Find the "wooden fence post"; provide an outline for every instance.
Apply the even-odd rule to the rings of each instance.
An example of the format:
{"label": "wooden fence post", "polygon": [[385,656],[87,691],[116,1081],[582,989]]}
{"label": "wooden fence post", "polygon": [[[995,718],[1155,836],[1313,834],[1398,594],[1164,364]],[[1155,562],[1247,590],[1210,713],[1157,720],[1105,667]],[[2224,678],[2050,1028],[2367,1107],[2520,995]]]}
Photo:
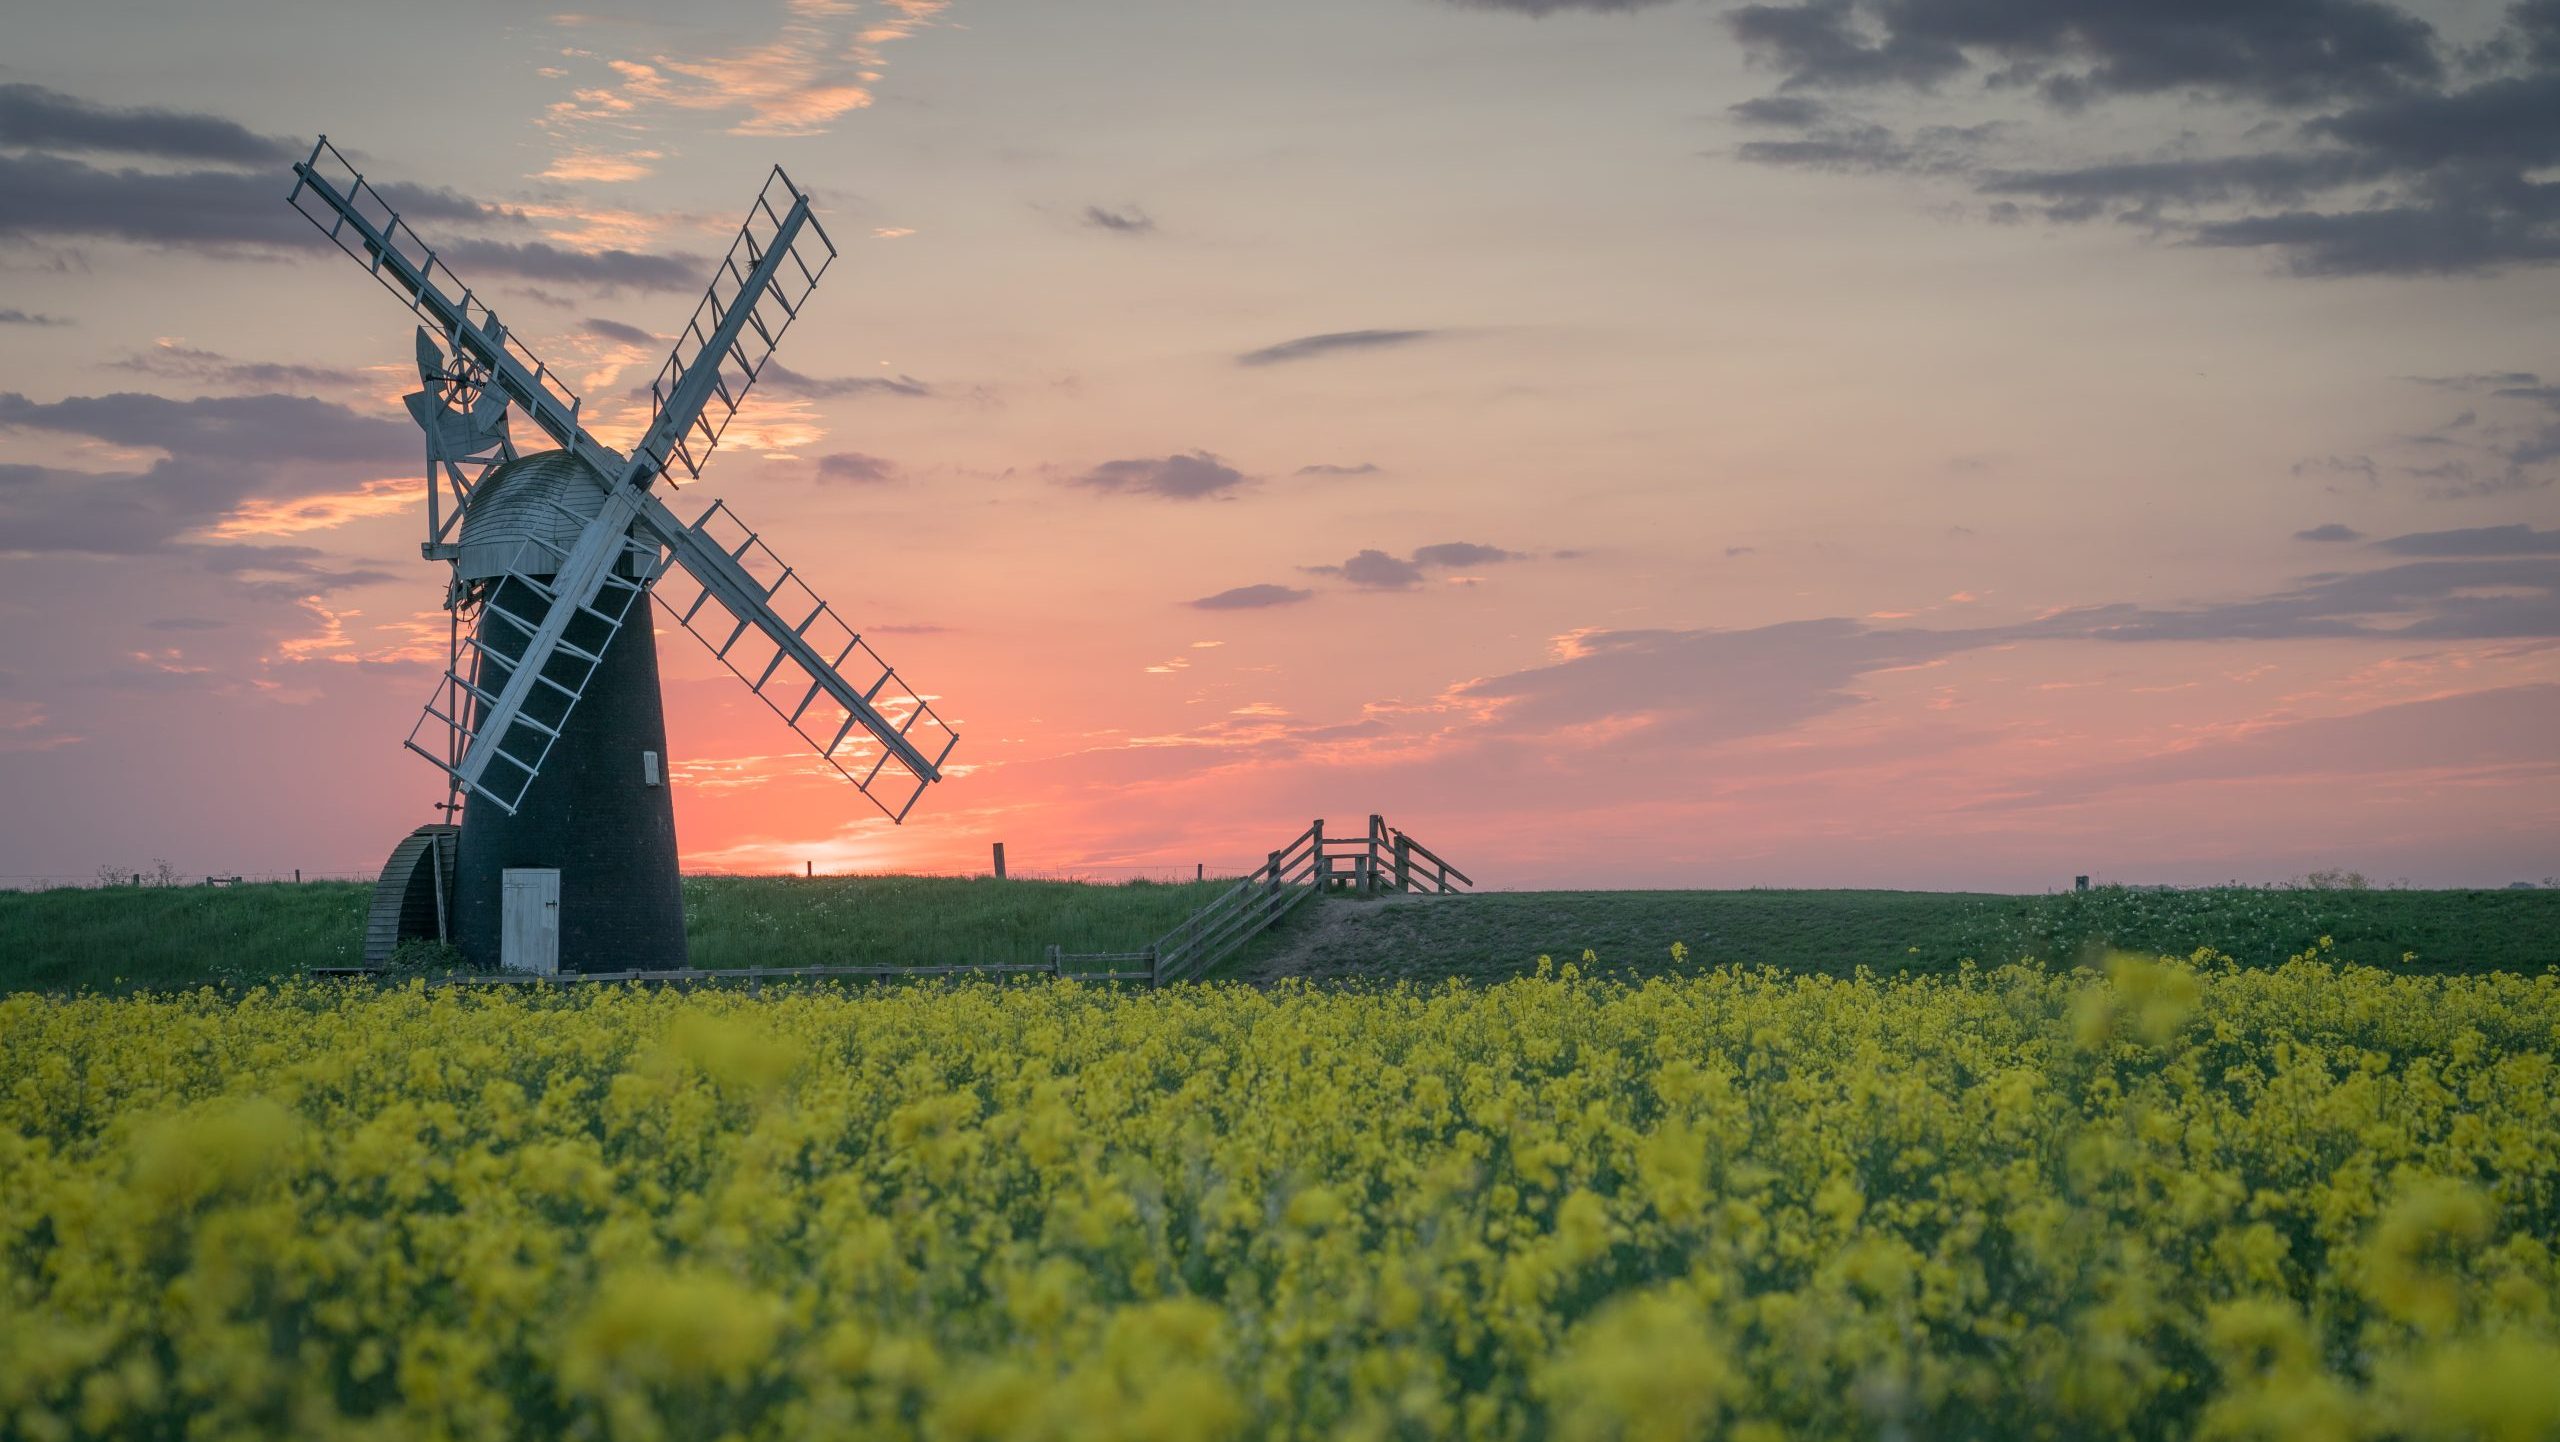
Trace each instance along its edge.
{"label": "wooden fence post", "polygon": [[1276,895],[1280,889],[1281,879],[1281,851],[1273,851],[1268,854],[1267,869],[1270,873],[1266,885],[1266,894]]}
{"label": "wooden fence post", "polygon": [[1399,895],[1410,889],[1410,846],[1408,838],[1399,834],[1395,838],[1393,844],[1394,889]]}
{"label": "wooden fence post", "polygon": [[1004,842],[998,841],[993,843],[993,870],[995,878],[1001,880],[1007,878],[1007,872]]}
{"label": "wooden fence post", "polygon": [[1324,835],[1322,818],[1317,818],[1311,825],[1314,878],[1317,892],[1322,894],[1329,889],[1331,881],[1330,867],[1324,852]]}

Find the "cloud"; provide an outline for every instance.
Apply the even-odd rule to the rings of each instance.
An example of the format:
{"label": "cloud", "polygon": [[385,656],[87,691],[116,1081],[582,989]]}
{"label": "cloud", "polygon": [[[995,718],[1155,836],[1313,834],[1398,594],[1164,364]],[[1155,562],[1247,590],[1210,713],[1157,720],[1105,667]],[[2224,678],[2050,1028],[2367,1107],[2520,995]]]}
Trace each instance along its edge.
{"label": "cloud", "polygon": [[1239,355],[1236,360],[1242,365],[1256,366],[1306,359],[1344,351],[1375,349],[1405,344],[1433,337],[1441,332],[1424,329],[1389,330],[1384,329],[1368,329],[1303,336]]}
{"label": "cloud", "polygon": [[[0,210],[0,240],[104,239],[240,259],[305,253],[327,244],[308,222],[283,203],[273,174],[211,170],[161,171],[100,169],[62,156],[0,154],[0,192],[10,199]],[[586,250],[534,241],[445,236],[436,240],[438,255],[468,280],[491,275],[604,290],[687,291],[704,284],[713,262],[699,256],[609,248]],[[523,216],[440,189],[391,184],[379,188],[387,201],[414,225],[432,230],[439,221],[474,226],[522,224]]]}
{"label": "cloud", "polygon": [[70,324],[66,319],[40,313],[33,313],[10,307],[0,307],[0,325],[23,325],[39,327],[58,327]]}
{"label": "cloud", "polygon": [[1153,232],[1156,223],[1142,210],[1134,206],[1115,210],[1091,204],[1084,210],[1083,219],[1088,226],[1125,234],[1137,234]]}
{"label": "cloud", "polygon": [[601,317],[588,317],[584,323],[585,329],[590,333],[604,339],[635,346],[651,346],[665,344],[660,337],[651,332],[636,326]]}
{"label": "cloud", "polygon": [[[2547,0],[2514,6],[2508,40],[2465,53],[2458,68],[2428,22],[2381,0],[2247,0],[2199,9],[2003,0],[1953,6],[1890,0],[1806,0],[1737,7],[1727,19],[1749,52],[1783,73],[1778,92],[1729,108],[1737,124],[1797,130],[1793,138],[1747,140],[1734,153],[1749,162],[1845,172],[1923,172],[1965,176],[1995,220],[2037,216],[2059,224],[2109,218],[2191,246],[2262,251],[2295,276],[2471,274],[2560,262],[2560,190],[2539,174],[2560,159],[2560,48],[2548,43]],[[1974,110],[2020,93],[2067,112],[2121,97],[2170,95],[2230,112],[2217,127],[2200,113],[2168,155],[2080,155],[2033,167],[1986,163],[1995,125],[1927,124],[1899,132],[1854,114],[1835,98],[1898,91],[1898,111]],[[2051,147],[2060,131],[2047,126],[2016,135]],[[2198,138],[2219,130],[2246,143],[2225,148]]]}
{"label": "cloud", "polygon": [[1555,14],[1580,12],[1597,13],[1628,13],[1666,3],[1666,0],[1447,0],[1457,8],[1507,12],[1542,18]]}
{"label": "cloud", "polygon": [[1487,709],[1491,726],[1500,735],[1544,735],[1612,718],[1648,742],[1699,745],[1782,731],[1859,702],[1850,684],[1866,672],[1920,663],[1980,644],[1962,633],[1885,632],[1845,618],[1791,622],[1746,630],[1647,630],[1590,632],[1572,638],[1569,654],[1550,664],[1466,683],[1452,690],[1454,701]]}
{"label": "cloud", "polygon": [[2438,79],[2444,71],[2429,24],[2378,0],[2240,0],[2194,9],[2022,0],[1983,0],[1961,5],[1896,3],[1892,0],[1807,0],[1797,4],[1747,4],[1728,13],[1728,24],[1748,50],[1785,73],[1785,89],[1849,89],[1894,86],[1924,89],[1978,69],[2000,88],[2031,88],[2050,103],[2071,109],[2116,95],[2203,94],[2293,107],[2339,96],[2390,94]]}
{"label": "cloud", "polygon": [[898,471],[894,464],[884,459],[858,452],[841,452],[821,456],[816,463],[816,473],[819,480],[864,484],[886,483],[898,479]]}
{"label": "cloud", "polygon": [[1422,578],[1422,566],[1371,547],[1360,551],[1339,565],[1303,568],[1310,573],[1337,576],[1360,588],[1377,590],[1408,589],[1418,584]]}
{"label": "cloud", "polygon": [[357,373],[337,368],[275,362],[244,362],[216,352],[163,339],[151,350],[109,363],[112,368],[146,374],[188,378],[221,385],[272,389],[283,386],[320,386],[353,387],[363,380]]}
{"label": "cloud", "polygon": [[2445,501],[2543,490],[2560,479],[2560,399],[2560,386],[2546,386],[2534,373],[2507,371],[2408,378],[2429,388],[2460,393],[2471,399],[2456,417],[2427,431],[2381,438],[2375,454],[2307,459],[2294,467],[2295,475],[2326,471],[2359,475],[2368,487],[2383,486],[2387,475],[2421,481],[2426,497]]}
{"label": "cloud", "polygon": [[1487,545],[1470,542],[1445,542],[1418,547],[1412,554],[1412,561],[1423,566],[1450,567],[1469,567],[1523,559],[1522,554]]}
{"label": "cloud", "polygon": [[[39,403],[15,392],[0,392],[0,429],[82,437],[122,448],[165,453],[141,472],[102,473],[0,464],[0,543],[13,551],[140,555],[190,549],[187,539],[212,527],[253,499],[276,504],[346,492],[353,483],[412,472],[419,463],[415,428],[314,398],[272,394],[174,399],[128,392]],[[310,570],[312,552],[285,558]],[[281,557],[275,548],[250,548],[241,551]]]}
{"label": "cloud", "polygon": [[2350,542],[2364,539],[2363,534],[2339,523],[2326,523],[2295,532],[2293,539],[2314,542]]}
{"label": "cloud", "polygon": [[[546,174],[556,178],[618,183],[647,176],[664,151],[641,142],[669,110],[727,119],[731,135],[776,137],[824,135],[841,118],[870,106],[886,60],[883,47],[931,24],[945,0],[892,0],[878,8],[830,0],[793,0],[772,37],[713,54],[699,50],[617,57],[579,44],[563,54],[586,72],[572,78],[565,65],[546,72],[571,83],[569,97],[547,106],[540,122],[552,138],[556,153]],[[576,29],[591,24],[592,17],[558,15],[553,23]]]}
{"label": "cloud", "polygon": [[2560,554],[2560,529],[2538,530],[2523,523],[2403,535],[2376,542],[2375,548],[2397,555],[2424,557],[2462,557]]}
{"label": "cloud", "polygon": [[1187,602],[1190,607],[1207,610],[1259,609],[1299,603],[1311,598],[1312,591],[1276,584],[1264,583],[1238,587]]}
{"label": "cloud", "polygon": [[2017,624],[1960,629],[1888,628],[1846,617],[1799,621],[1746,629],[1586,631],[1563,638],[1552,663],[1464,683],[1449,694],[1451,704],[1478,709],[1491,736],[1545,737],[1603,725],[1625,745],[1702,745],[1785,731],[1832,712],[1862,704],[1857,678],[1971,652],[2030,643],[2141,643],[2326,638],[2447,641],[2560,638],[2560,558],[2423,560],[2361,572],[2323,574],[2270,594],[2175,607],[2092,605]]}
{"label": "cloud", "polygon": [[107,152],[173,160],[274,168],[302,159],[310,147],[299,139],[259,136],[230,120],[215,116],[153,108],[106,107],[30,83],[0,84],[0,144],[56,152]]}
{"label": "cloud", "polygon": [[1100,490],[1133,492],[1177,499],[1196,499],[1229,494],[1245,485],[1248,478],[1212,453],[1197,450],[1158,458],[1133,458],[1108,461],[1073,479],[1073,483]]}
{"label": "cloud", "polygon": [[1377,474],[1383,469],[1374,463],[1362,462],[1350,465],[1319,463],[1300,466],[1294,474],[1303,476],[1333,476],[1338,477]]}
{"label": "cloud", "polygon": [[699,255],[637,252],[623,249],[575,250],[540,242],[514,242],[462,239],[439,246],[439,255],[458,272],[501,274],[529,280],[588,286],[599,290],[686,291],[705,285],[714,262]]}
{"label": "cloud", "polygon": [[1339,577],[1364,590],[1407,590],[1421,583],[1427,568],[1469,567],[1525,559],[1524,554],[1474,542],[1446,542],[1421,546],[1405,559],[1375,548],[1365,548],[1338,565],[1302,567],[1306,573]]}
{"label": "cloud", "polygon": [[918,398],[934,395],[933,387],[910,376],[864,376],[829,378],[811,377],[791,370],[776,361],[768,361],[760,374],[760,383],[785,394],[821,399],[884,395]]}

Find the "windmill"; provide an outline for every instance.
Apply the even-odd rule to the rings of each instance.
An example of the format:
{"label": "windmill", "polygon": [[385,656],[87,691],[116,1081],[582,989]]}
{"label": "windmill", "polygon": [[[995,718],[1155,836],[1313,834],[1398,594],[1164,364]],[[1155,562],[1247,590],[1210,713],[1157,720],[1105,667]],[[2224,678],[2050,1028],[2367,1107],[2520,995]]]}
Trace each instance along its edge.
{"label": "windmill", "polygon": [[[449,664],[405,744],[447,777],[446,819],[403,840],[377,888],[369,955],[408,935],[450,936],[473,962],[555,970],[558,956],[649,970],[683,965],[685,946],[654,634],[640,599],[649,595],[894,822],[902,823],[959,738],[927,702],[720,501],[684,522],[658,491],[695,477],[836,253],[804,196],[777,166],[652,385],[649,424],[628,455],[603,444],[581,424],[582,401],[445,266],[324,136],[296,170],[290,203],[420,317],[416,354],[423,388],[404,399],[424,433],[429,503],[425,557],[448,563]],[[509,414],[518,411],[552,448],[518,451]]]}

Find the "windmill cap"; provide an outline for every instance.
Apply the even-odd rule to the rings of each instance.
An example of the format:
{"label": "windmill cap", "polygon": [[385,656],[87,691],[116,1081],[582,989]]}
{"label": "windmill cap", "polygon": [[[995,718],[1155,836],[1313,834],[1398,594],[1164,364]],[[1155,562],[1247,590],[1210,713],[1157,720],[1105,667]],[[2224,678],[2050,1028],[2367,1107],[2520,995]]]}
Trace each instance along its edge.
{"label": "windmill cap", "polygon": [[[549,450],[519,456],[492,469],[473,490],[461,524],[457,574],[464,581],[491,579],[513,574],[540,578],[556,574],[561,560],[601,509],[606,493],[586,464],[565,450]],[[627,562],[619,568],[624,575],[633,574]]]}

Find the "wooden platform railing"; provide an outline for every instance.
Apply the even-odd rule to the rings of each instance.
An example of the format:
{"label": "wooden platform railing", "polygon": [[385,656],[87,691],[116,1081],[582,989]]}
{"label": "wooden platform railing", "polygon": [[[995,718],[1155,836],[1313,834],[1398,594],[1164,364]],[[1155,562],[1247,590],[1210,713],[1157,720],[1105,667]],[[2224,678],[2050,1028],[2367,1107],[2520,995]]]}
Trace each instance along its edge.
{"label": "wooden platform railing", "polygon": [[1408,892],[1453,893],[1472,886],[1470,878],[1373,814],[1364,835],[1328,838],[1321,819],[1266,858],[1266,862],[1139,953],[1051,955],[1061,975],[1078,976],[1108,966],[1113,979],[1122,979],[1124,968],[1143,961],[1147,980],[1160,985],[1201,977],[1306,900],[1331,889],[1363,896]]}

